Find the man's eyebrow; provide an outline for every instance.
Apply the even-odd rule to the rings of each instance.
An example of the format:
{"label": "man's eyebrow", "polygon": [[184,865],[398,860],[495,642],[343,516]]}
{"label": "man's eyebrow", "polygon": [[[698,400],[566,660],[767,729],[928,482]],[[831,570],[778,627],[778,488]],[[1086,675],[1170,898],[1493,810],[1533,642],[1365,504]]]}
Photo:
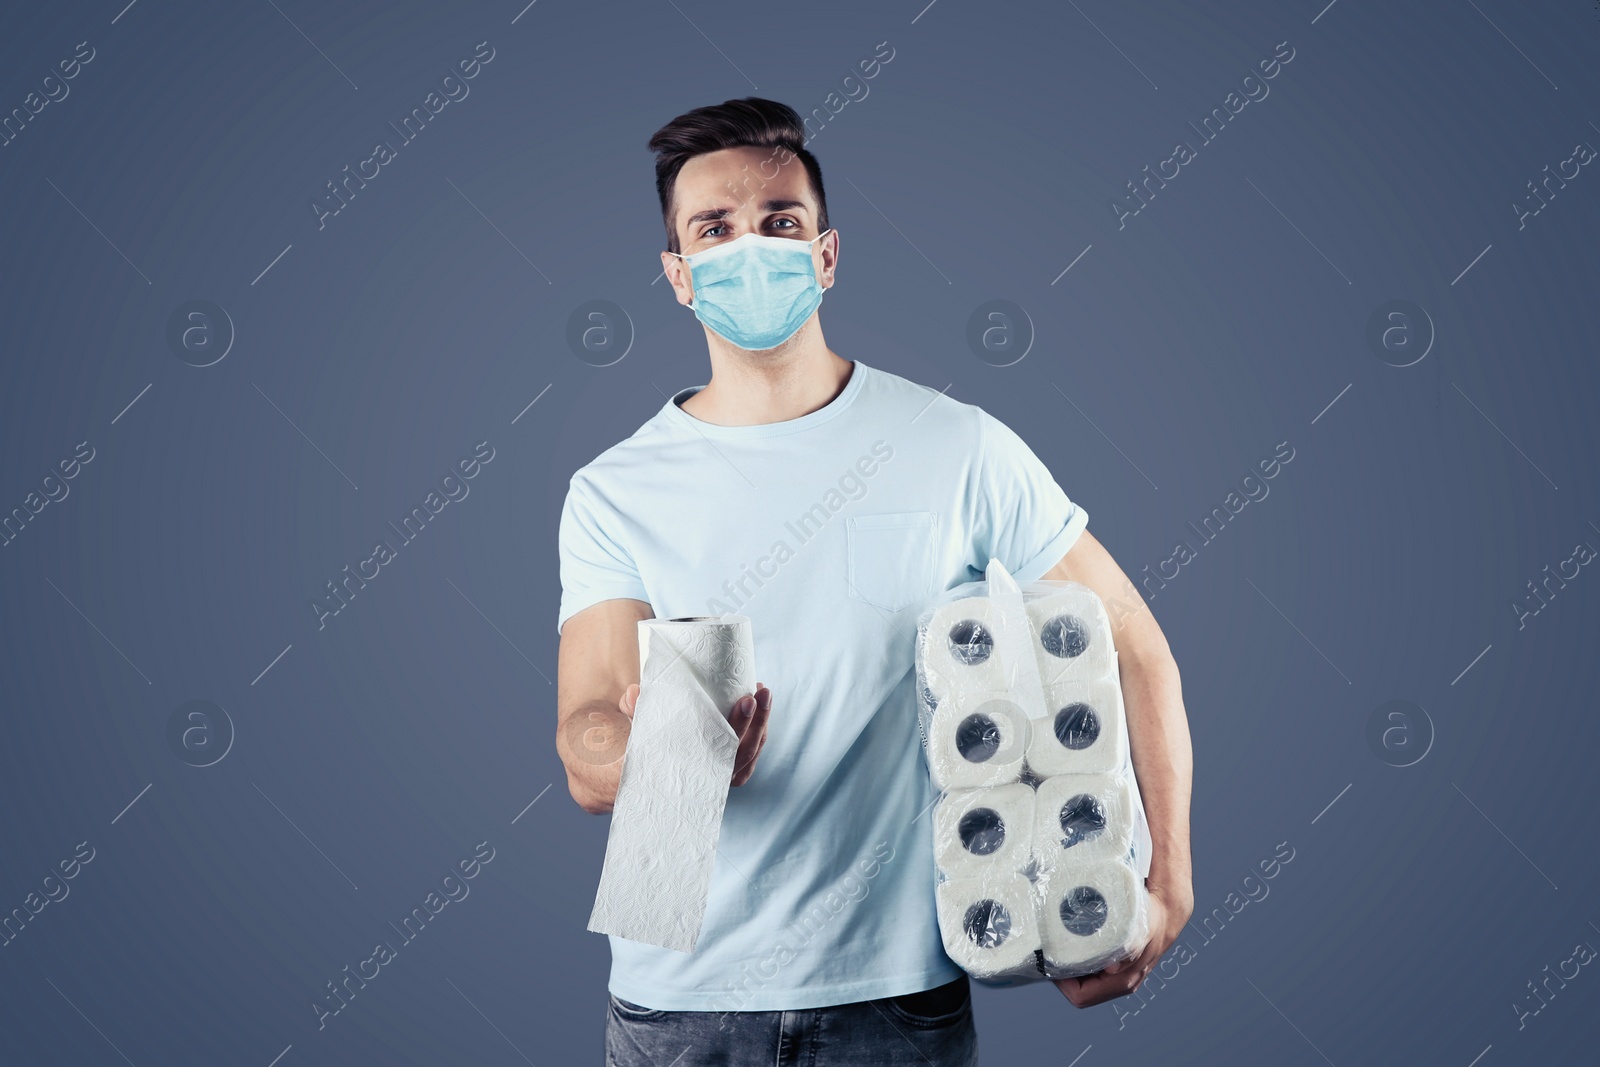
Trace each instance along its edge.
{"label": "man's eyebrow", "polygon": [[715,208],[700,211],[690,216],[684,221],[689,227],[701,222],[718,220],[732,213],[732,208]]}
{"label": "man's eyebrow", "polygon": [[788,199],[790,200],[769,199],[761,205],[763,211],[782,211],[796,209],[809,210],[808,205],[803,201]]}
{"label": "man's eyebrow", "polygon": [[[702,210],[688,217],[685,221],[685,226],[693,226],[701,222],[716,221],[724,218],[736,209],[729,207],[720,207]],[[761,209],[767,212],[784,211],[797,209],[810,210],[806,202],[790,199],[769,199],[761,203]]]}

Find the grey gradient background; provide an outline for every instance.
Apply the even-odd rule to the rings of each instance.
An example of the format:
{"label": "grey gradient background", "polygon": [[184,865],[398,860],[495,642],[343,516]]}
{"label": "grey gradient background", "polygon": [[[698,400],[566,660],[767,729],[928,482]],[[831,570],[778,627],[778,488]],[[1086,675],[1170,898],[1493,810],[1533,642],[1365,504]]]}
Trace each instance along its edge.
{"label": "grey gradient background", "polygon": [[[1600,979],[1586,967],[1520,1027],[1514,1004],[1583,942],[1600,947],[1594,824],[1600,577],[1590,565],[1521,626],[1510,604],[1596,530],[1599,175],[1585,168],[1520,230],[1513,204],[1580,142],[1600,146],[1592,3],[962,3],[723,3],[212,3],[13,5],[0,31],[0,113],[9,114],[83,40],[96,56],[0,153],[5,293],[0,511],[9,514],[83,440],[96,456],[1,552],[0,912],[16,908],[85,840],[96,855],[0,954],[0,1064],[597,1063],[609,960],[604,938],[585,932],[607,826],[570,803],[553,746],[558,517],[569,474],[709,372],[700,327],[655,278],[663,242],[645,139],[679,111],[755,92],[812,112],[885,40],[895,55],[815,136],[843,255],[822,315],[831,348],[983,406],[1020,432],[1091,515],[1090,527],[1137,580],[1185,539],[1198,554],[1150,603],[1175,647],[1194,736],[1196,922],[1284,841],[1295,857],[1214,939],[1186,932],[1194,957],[1149,1000],[1078,1012],[1048,985],[976,993],[985,1063],[1524,1064],[1593,1058]],[[469,89],[320,230],[309,202],[484,40],[496,51]],[[496,458],[321,631],[310,601],[485,439]],[[311,1003],[484,840],[496,853],[470,886],[320,1031]],[[1108,205],[1286,40],[1296,57],[1123,229]],[[1368,316],[1393,298],[1425,307],[1436,335],[1425,359],[1397,369],[1366,344]],[[223,306],[237,334],[224,360],[193,368],[166,344],[168,317],[195,298]],[[1021,363],[992,367],[966,345],[968,317],[995,298],[1024,308],[1036,335]],[[568,317],[595,298],[623,307],[635,334],[624,360],[595,368],[567,346]],[[190,699],[224,707],[236,736],[219,762],[190,767],[168,743],[168,720]],[[1296,456],[1210,545],[1189,530],[1282,441]],[[1383,746],[1367,741],[1373,712],[1397,698],[1425,708]]]}

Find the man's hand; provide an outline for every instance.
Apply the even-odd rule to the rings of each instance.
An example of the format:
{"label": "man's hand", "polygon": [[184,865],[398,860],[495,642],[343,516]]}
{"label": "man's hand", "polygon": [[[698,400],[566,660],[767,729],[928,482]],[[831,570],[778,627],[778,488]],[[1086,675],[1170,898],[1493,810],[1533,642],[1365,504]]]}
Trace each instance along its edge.
{"label": "man's hand", "polygon": [[[771,690],[758,682],[755,695],[747,694],[736,702],[728,720],[739,739],[731,785],[736,786],[745,784],[753,773],[755,761],[765,743],[771,708]],[[635,683],[627,686],[620,703],[620,710],[632,721],[641,687]]]}
{"label": "man's hand", "polygon": [[1133,992],[1156,965],[1184,927],[1193,911],[1192,892],[1185,887],[1184,892],[1150,884],[1148,891],[1149,940],[1137,954],[1130,959],[1109,965],[1100,971],[1083,977],[1055,980],[1055,984],[1074,1006],[1081,1008],[1097,1005]]}

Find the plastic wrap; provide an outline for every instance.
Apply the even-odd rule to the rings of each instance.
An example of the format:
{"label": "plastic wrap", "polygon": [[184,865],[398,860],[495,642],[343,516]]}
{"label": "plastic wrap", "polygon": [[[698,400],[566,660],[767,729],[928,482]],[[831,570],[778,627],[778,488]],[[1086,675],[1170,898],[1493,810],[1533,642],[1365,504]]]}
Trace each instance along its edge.
{"label": "plastic wrap", "polygon": [[1104,605],[1090,588],[1074,582],[1038,581],[1019,587],[998,560],[991,560],[984,580],[948,590],[919,617],[916,658],[919,725],[931,778],[940,793],[932,811],[937,913],[946,952],[970,975],[993,986],[1086,975],[1137,952],[1148,939],[1148,903],[1144,881],[1150,866],[1151,839],[1133,768],[1111,627]]}

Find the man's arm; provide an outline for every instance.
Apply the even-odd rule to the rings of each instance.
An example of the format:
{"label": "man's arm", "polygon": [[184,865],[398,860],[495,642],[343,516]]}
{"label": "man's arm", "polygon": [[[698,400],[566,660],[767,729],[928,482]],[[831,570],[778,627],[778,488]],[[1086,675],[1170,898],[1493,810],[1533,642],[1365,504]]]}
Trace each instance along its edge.
{"label": "man's arm", "polygon": [[1058,988],[1079,1008],[1100,1003],[1134,991],[1180,933],[1193,911],[1192,871],[1189,838],[1189,813],[1193,763],[1190,735],[1182,697],[1179,672],[1162,631],[1137,590],[1105,548],[1085,530],[1068,553],[1042,578],[1078,582],[1091,588],[1104,602],[1113,628],[1134,767],[1152,835],[1153,853],[1147,884],[1150,894],[1150,941],[1135,959],[1112,965],[1095,975],[1057,981]]}
{"label": "man's arm", "polygon": [[624,710],[623,699],[627,690],[638,682],[640,671],[636,622],[654,617],[650,604],[634,599],[608,599],[573,614],[561,628],[558,657],[556,750],[565,766],[570,794],[585,811],[598,814],[610,811],[616,795],[623,756],[631,726],[631,701]]}
{"label": "man's arm", "polygon": [[[651,606],[641,600],[620,598],[601,601],[573,614],[562,626],[558,657],[556,749],[567,771],[569,792],[583,810],[597,815],[612,811],[639,689],[640,670],[637,622],[654,617]],[[757,693],[741,698],[729,720],[740,739],[731,785],[740,785],[749,779],[764,741],[771,708],[771,691],[757,683]]]}

